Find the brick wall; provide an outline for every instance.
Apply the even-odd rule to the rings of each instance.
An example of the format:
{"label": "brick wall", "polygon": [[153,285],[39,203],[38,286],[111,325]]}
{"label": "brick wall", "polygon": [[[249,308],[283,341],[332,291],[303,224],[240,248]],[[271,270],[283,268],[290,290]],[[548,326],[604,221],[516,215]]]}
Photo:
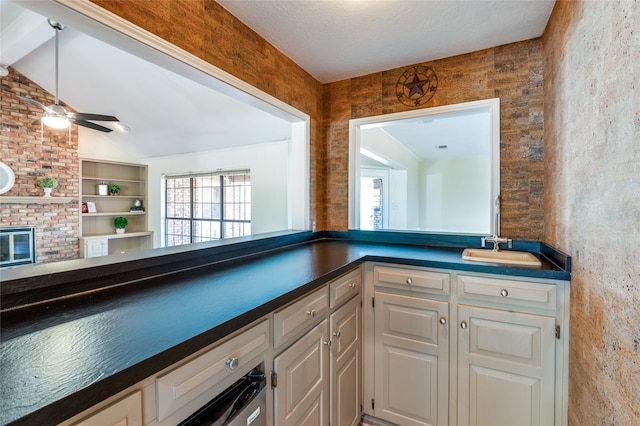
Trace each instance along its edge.
{"label": "brick wall", "polygon": [[[413,65],[425,65],[434,70],[438,79],[438,87],[434,97],[420,108],[439,106],[498,97],[501,104],[501,156],[502,234],[511,238],[541,240],[543,216],[543,108],[541,39],[534,39],[435,61]],[[326,143],[326,197],[323,201],[327,229],[346,229],[348,224],[348,120],[357,118],[406,111],[412,109],[398,101],[395,92],[396,81],[408,66],[324,85],[323,123]]]}
{"label": "brick wall", "polygon": [[640,2],[624,1],[557,1],[543,38],[545,99],[545,211],[544,240],[572,255],[571,311],[569,369],[569,425],[640,425],[640,279],[640,118]]}
{"label": "brick wall", "polygon": [[54,104],[54,97],[11,67],[9,75],[0,79],[1,87],[0,105],[2,113],[0,120],[0,157],[15,173],[15,184],[5,196],[24,196],[41,197],[44,191],[36,185],[40,177],[55,177],[59,185],[51,194],[55,197],[71,197],[75,199],[67,204],[49,203],[7,203],[3,201],[1,205],[2,226],[36,226],[36,254],[38,263],[43,263],[78,258],[79,213],[78,208],[79,184],[78,135],[77,126],[71,126],[71,134],[66,130],[50,130],[45,127],[42,134],[40,125],[32,125],[33,121],[41,117],[41,110],[20,100],[15,94],[25,96],[47,105]]}

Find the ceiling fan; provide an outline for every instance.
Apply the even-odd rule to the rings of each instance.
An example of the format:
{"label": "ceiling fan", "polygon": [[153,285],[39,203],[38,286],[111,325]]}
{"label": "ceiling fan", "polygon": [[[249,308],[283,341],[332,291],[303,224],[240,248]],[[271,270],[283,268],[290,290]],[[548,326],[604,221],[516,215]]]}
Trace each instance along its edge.
{"label": "ceiling fan", "polygon": [[33,122],[33,124],[43,124],[56,129],[63,129],[69,127],[70,123],[107,133],[114,130],[98,124],[93,123],[87,120],[98,121],[107,121],[118,122],[119,120],[113,116],[89,113],[82,113],[68,112],[64,107],[59,104],[58,93],[58,56],[59,44],[58,40],[59,32],[65,28],[64,25],[49,19],[48,23],[55,31],[55,103],[51,105],[46,106],[39,102],[30,98],[19,95],[17,97],[26,102],[43,110],[44,112],[42,118]]}

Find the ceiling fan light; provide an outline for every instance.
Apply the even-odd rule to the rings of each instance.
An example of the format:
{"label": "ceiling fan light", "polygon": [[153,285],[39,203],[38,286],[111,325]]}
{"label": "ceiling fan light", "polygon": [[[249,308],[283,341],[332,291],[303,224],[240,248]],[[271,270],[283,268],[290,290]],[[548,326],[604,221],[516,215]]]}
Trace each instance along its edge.
{"label": "ceiling fan light", "polygon": [[51,114],[45,113],[42,119],[43,124],[49,127],[56,129],[64,129],[68,128],[70,124],[69,120],[65,117],[61,117],[57,115],[53,115]]}

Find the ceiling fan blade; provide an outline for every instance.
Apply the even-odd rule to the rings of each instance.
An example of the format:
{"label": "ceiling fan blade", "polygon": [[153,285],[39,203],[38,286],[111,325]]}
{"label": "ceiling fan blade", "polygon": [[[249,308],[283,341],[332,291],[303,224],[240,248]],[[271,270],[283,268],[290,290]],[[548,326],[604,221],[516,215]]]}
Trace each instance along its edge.
{"label": "ceiling fan blade", "polygon": [[55,111],[37,101],[34,100],[30,98],[19,95],[16,95],[17,97],[25,102],[26,102],[43,110],[50,113],[55,114]]}
{"label": "ceiling fan blade", "polygon": [[81,126],[100,131],[107,133],[111,132],[114,130],[88,121],[70,118],[70,121],[75,124]]}
{"label": "ceiling fan blade", "polygon": [[70,119],[83,120],[106,121],[111,121],[115,122],[120,121],[116,117],[112,116],[98,114],[88,113],[73,113],[71,112],[67,114]]}

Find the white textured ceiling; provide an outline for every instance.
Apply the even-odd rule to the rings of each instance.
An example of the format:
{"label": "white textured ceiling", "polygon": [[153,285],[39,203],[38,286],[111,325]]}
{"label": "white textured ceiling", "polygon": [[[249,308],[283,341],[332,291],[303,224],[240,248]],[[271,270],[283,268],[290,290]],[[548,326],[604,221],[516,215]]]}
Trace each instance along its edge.
{"label": "white textured ceiling", "polygon": [[289,57],[322,83],[331,82],[384,70],[457,55],[541,36],[556,0],[519,0],[499,1],[477,0],[374,0],[320,0],[316,1],[217,0],[222,6]]}

